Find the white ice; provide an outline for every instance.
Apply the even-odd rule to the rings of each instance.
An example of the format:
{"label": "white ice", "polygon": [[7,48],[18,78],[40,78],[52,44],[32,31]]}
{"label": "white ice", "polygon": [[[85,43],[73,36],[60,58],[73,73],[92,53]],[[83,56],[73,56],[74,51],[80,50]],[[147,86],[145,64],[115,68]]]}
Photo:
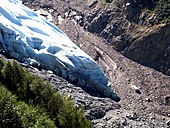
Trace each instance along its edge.
{"label": "white ice", "polygon": [[48,21],[44,19],[39,15],[30,9],[25,6],[18,0],[1,0],[0,9],[0,49],[4,51],[10,55],[10,56],[23,62],[29,64],[35,63],[35,62],[59,75],[63,76],[71,81],[79,81],[80,84],[83,83],[87,84],[96,88],[99,93],[107,97],[114,99],[113,97],[117,95],[110,90],[109,84],[110,84],[108,79],[101,68],[98,66],[94,60],[77,46],[69,39],[67,35],[54,25]]}

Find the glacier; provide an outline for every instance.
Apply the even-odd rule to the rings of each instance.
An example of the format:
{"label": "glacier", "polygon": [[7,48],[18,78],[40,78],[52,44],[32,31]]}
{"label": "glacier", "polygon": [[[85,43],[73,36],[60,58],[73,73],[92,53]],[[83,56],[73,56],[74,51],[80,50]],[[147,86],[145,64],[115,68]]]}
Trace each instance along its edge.
{"label": "glacier", "polygon": [[78,81],[79,85],[95,89],[98,93],[105,97],[108,97],[118,102],[120,98],[116,93],[111,90],[111,84],[109,80],[103,71],[92,58],[83,51],[69,39],[67,35],[54,25],[24,5],[18,0],[2,0],[0,6],[0,50],[8,54],[12,57],[18,60],[23,63],[30,65],[34,65],[37,64],[43,67],[52,71],[56,74],[61,76],[66,79],[72,82]]}

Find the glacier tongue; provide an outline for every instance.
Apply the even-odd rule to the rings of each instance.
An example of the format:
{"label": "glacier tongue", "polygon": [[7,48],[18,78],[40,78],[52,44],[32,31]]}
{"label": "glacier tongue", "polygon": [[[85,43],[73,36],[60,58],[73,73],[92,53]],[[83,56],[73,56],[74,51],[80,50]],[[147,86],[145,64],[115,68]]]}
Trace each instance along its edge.
{"label": "glacier tongue", "polygon": [[109,97],[116,101],[121,99],[111,90],[109,81],[100,67],[96,63],[93,59],[84,52],[69,39],[66,34],[61,31],[61,30],[51,23],[44,19],[33,11],[25,6],[21,4],[20,0],[3,0],[0,5],[0,49],[4,51],[16,59],[28,64],[38,63],[47,69],[51,70],[57,74],[72,81],[78,81],[81,86],[90,86],[90,88],[95,88],[102,96]]}

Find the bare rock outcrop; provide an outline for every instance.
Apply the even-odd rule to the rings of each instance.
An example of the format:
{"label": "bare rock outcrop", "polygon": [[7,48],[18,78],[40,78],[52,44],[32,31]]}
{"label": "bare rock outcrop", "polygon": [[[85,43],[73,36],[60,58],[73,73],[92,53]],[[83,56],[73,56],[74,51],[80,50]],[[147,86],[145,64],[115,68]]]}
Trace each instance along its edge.
{"label": "bare rock outcrop", "polygon": [[[84,28],[87,31],[97,35],[101,37],[106,40],[106,42],[110,44],[112,48],[120,52],[127,57],[137,62],[155,69],[164,73],[165,74],[169,75],[170,70],[169,67],[170,60],[168,56],[169,56],[169,40],[170,35],[169,30],[169,23],[161,24],[158,20],[155,13],[144,9],[144,5],[149,8],[155,5],[151,2],[153,1],[148,1],[144,2],[132,0],[121,0],[123,1],[116,0],[111,3],[107,3],[103,1],[93,0],[84,1],[80,0],[70,1],[69,0],[63,1],[58,0],[54,1],[55,0],[49,1],[44,3],[36,0],[34,0],[30,6],[36,10],[42,8],[52,13],[54,18],[53,22],[56,24],[60,24],[59,17],[70,20]],[[150,51],[151,47],[155,50]],[[24,3],[29,5],[28,1]]]}

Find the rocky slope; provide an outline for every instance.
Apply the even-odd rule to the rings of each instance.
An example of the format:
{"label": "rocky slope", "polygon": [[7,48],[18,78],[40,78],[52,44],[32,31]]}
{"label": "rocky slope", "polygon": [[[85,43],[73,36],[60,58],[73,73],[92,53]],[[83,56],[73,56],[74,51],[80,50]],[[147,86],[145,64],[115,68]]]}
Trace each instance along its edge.
{"label": "rocky slope", "polygon": [[[94,122],[95,127],[153,127],[170,127],[170,82],[170,77],[163,74],[155,70],[141,65],[123,56],[114,50],[113,48],[121,52],[132,59],[138,61],[142,64],[148,65],[154,67],[159,70],[161,66],[163,71],[164,72],[168,73],[169,53],[168,46],[169,48],[169,24],[150,25],[150,23],[154,18],[150,16],[150,20],[138,20],[141,18],[145,19],[148,15],[145,17],[145,13],[143,13],[139,16],[138,15],[140,11],[137,7],[133,11],[131,5],[128,5],[128,0],[124,3],[110,4],[104,2],[100,2],[96,0],[89,0],[85,1],[81,0],[68,1],[68,0],[63,1],[55,0],[47,1],[49,0],[22,0],[26,5],[36,10],[43,10],[42,15],[50,18],[50,12],[54,23],[58,25],[71,39],[74,42],[93,58],[95,59],[98,64],[102,67],[112,83],[112,89],[116,91],[121,96],[121,100],[118,104],[109,99],[105,98],[95,97],[87,93],[80,88],[73,85],[61,78],[44,70],[40,71],[33,69],[29,69],[36,73],[51,81],[56,88],[61,92],[71,96],[79,107],[81,105],[84,107],[87,117]],[[145,24],[149,24],[148,25],[144,27]]]}
{"label": "rocky slope", "polygon": [[[124,1],[115,0],[111,3],[107,3],[103,0],[102,1],[94,0],[85,0],[87,1],[79,0],[70,1],[68,0],[63,1],[55,0],[47,1],[43,0],[39,1],[38,0],[34,0],[30,6],[36,10],[41,8],[46,10],[52,13],[54,19],[54,23],[59,24],[62,19],[68,19],[73,21],[86,30],[99,36],[103,38],[116,50],[122,53],[129,58],[142,64],[151,67],[168,75],[170,71],[169,66],[170,65],[169,52],[170,39],[169,36],[170,32],[169,31],[170,26],[169,22],[164,23],[160,23],[159,19],[156,13],[151,11],[148,9],[150,6],[154,6],[152,2],[143,2],[143,5],[140,0],[136,1],[130,0],[122,0]],[[169,3],[167,3],[167,10],[166,15],[169,15],[170,13],[168,10]],[[29,1],[27,2],[23,3],[29,3]]]}

